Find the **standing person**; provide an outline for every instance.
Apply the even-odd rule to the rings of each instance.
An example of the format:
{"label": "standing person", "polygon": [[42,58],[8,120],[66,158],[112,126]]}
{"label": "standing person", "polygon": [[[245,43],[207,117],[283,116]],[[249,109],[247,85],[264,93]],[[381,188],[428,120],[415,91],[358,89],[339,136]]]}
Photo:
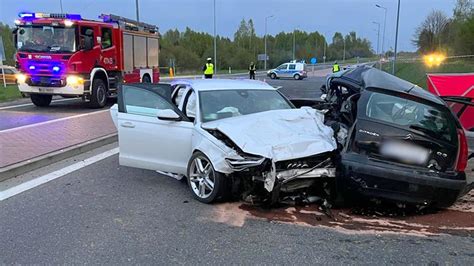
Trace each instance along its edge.
{"label": "standing person", "polygon": [[212,79],[214,72],[214,65],[212,63],[212,58],[207,58],[207,62],[203,67],[203,68],[205,79]]}
{"label": "standing person", "polygon": [[339,66],[337,61],[335,61],[333,67],[333,73],[339,72],[340,70],[340,66]]}
{"label": "standing person", "polygon": [[256,67],[254,63],[255,62],[251,62],[249,68],[249,75],[250,77],[248,78],[255,80]]}

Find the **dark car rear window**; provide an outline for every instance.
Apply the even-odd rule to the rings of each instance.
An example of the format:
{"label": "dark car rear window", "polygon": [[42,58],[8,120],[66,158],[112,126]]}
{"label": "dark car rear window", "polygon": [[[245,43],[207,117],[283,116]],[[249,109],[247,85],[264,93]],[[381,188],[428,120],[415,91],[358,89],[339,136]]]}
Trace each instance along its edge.
{"label": "dark car rear window", "polygon": [[432,137],[441,139],[448,142],[454,141],[457,137],[456,125],[453,116],[448,109],[444,110],[440,108],[409,99],[381,93],[373,92],[369,98],[366,106],[365,115],[369,118],[381,121],[424,133]]}

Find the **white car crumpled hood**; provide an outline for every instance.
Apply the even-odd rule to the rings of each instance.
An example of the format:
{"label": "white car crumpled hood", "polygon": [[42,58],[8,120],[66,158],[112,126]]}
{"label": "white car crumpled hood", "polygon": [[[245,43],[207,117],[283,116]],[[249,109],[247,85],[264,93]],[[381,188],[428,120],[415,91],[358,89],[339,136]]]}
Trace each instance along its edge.
{"label": "white car crumpled hood", "polygon": [[304,107],[299,109],[276,110],[241,116],[223,119],[202,124],[203,129],[216,129],[220,131],[228,137],[246,153],[263,156],[274,161],[280,161],[310,156],[335,150],[337,146],[335,139],[333,137],[333,130],[324,124],[324,118],[323,114],[316,110],[308,107]]}

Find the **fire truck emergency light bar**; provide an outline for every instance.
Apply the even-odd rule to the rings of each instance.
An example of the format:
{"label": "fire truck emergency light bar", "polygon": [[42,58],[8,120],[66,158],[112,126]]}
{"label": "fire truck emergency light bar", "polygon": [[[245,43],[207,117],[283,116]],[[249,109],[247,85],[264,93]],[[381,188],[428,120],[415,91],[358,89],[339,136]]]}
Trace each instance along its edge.
{"label": "fire truck emergency light bar", "polygon": [[81,20],[81,15],[77,14],[70,14],[50,13],[36,13],[26,12],[22,12],[18,14],[19,17],[23,19],[27,19],[46,18],[51,18],[64,19],[77,20]]}
{"label": "fire truck emergency light bar", "polygon": [[118,23],[120,27],[124,28],[128,30],[132,30],[136,31],[140,30],[147,31],[151,33],[155,33],[159,30],[157,26],[133,20],[119,16],[111,14],[102,14],[98,17],[101,19],[105,22],[109,22]]}

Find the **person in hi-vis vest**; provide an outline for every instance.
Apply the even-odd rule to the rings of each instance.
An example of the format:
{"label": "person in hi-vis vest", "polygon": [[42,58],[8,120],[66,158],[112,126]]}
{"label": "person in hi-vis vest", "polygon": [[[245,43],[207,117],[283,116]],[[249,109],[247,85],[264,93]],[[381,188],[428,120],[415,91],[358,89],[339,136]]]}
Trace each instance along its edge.
{"label": "person in hi-vis vest", "polygon": [[212,79],[214,72],[214,65],[212,63],[212,58],[207,58],[207,62],[203,67],[204,75],[206,79]]}
{"label": "person in hi-vis vest", "polygon": [[340,67],[337,62],[336,60],[333,66],[333,73],[339,72],[340,71]]}

